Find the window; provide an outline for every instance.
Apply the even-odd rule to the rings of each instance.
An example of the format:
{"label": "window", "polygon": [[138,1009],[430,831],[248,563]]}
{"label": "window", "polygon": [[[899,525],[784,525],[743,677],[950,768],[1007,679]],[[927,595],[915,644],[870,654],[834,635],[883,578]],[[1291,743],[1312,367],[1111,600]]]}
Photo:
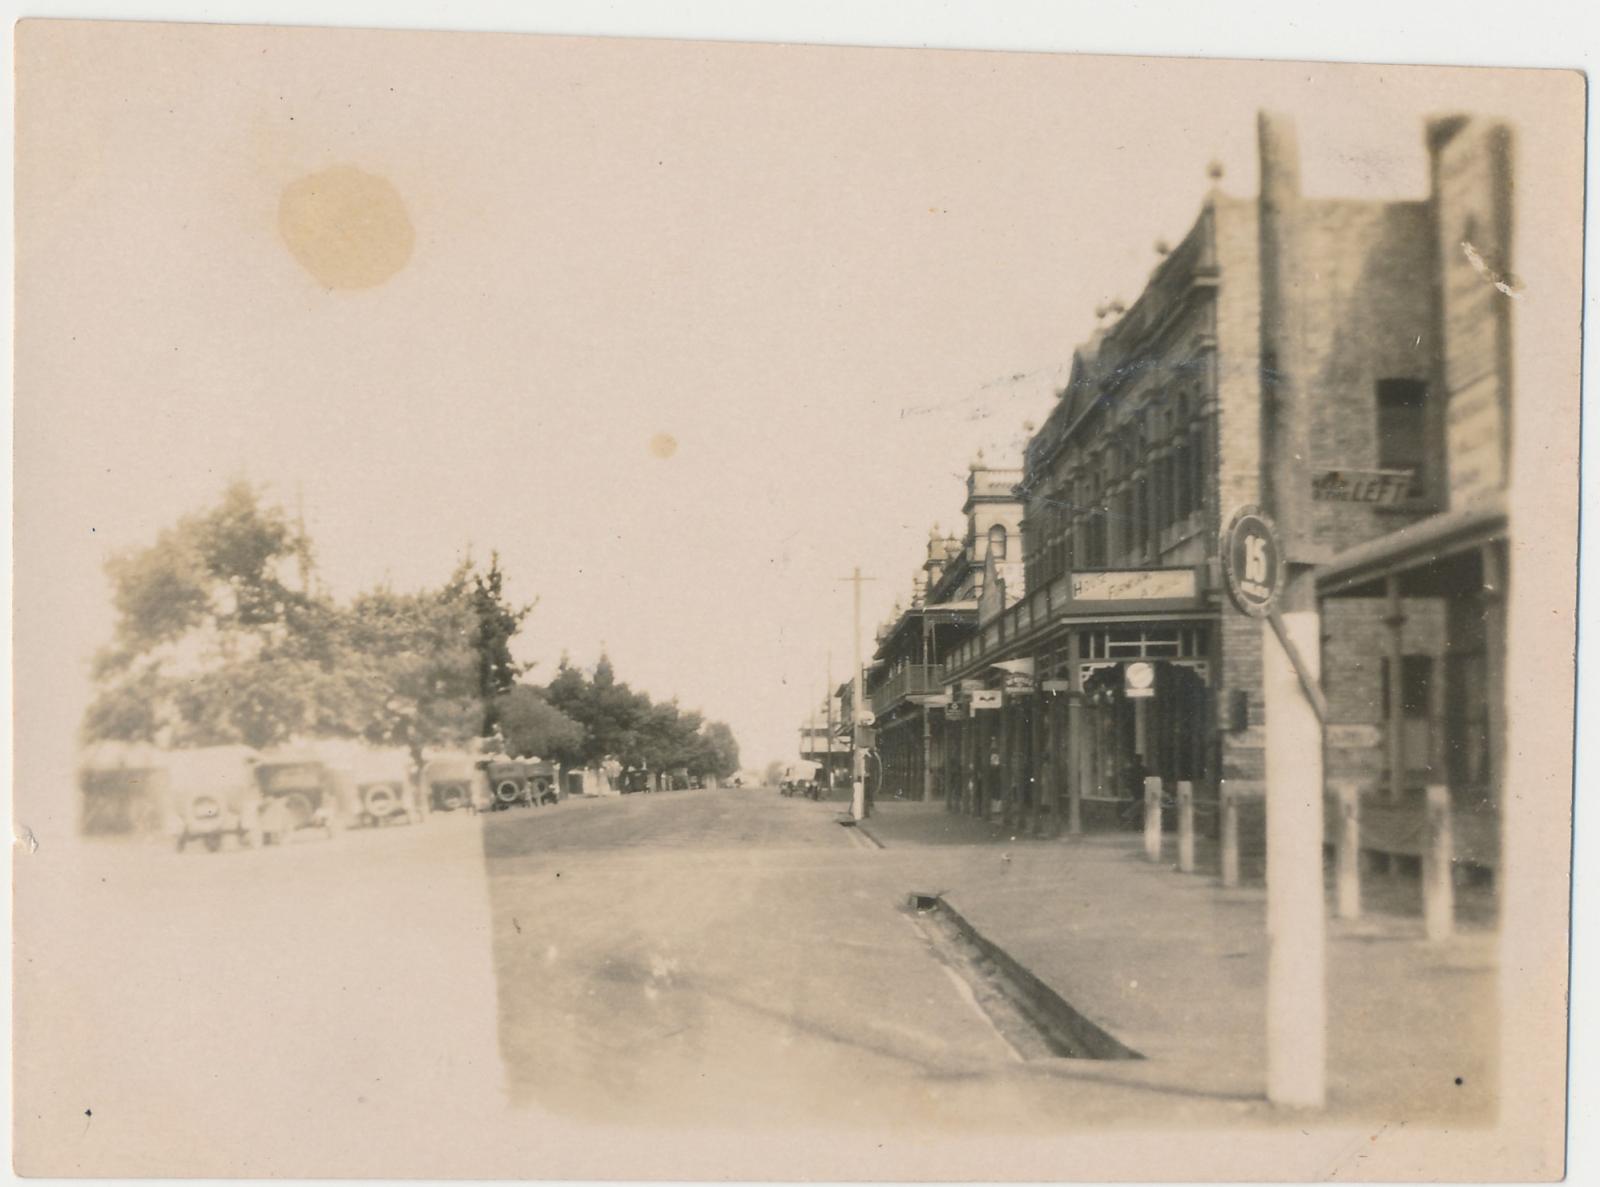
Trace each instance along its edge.
{"label": "window", "polygon": [[[1434,658],[1427,655],[1403,655],[1402,659],[1400,685],[1401,744],[1406,786],[1419,786],[1428,779],[1433,764],[1432,691],[1434,680]],[[1388,658],[1383,656],[1380,665],[1381,701],[1387,711],[1392,693],[1391,673]]]}
{"label": "window", "polygon": [[1003,525],[997,524],[991,527],[988,532],[989,549],[997,562],[1006,560],[1007,544],[1007,531]]}
{"label": "window", "polygon": [[1386,470],[1410,470],[1413,476],[1408,495],[1415,499],[1424,493],[1424,467],[1426,459],[1426,385],[1420,381],[1404,379],[1384,379],[1377,382],[1377,440],[1378,468]]}

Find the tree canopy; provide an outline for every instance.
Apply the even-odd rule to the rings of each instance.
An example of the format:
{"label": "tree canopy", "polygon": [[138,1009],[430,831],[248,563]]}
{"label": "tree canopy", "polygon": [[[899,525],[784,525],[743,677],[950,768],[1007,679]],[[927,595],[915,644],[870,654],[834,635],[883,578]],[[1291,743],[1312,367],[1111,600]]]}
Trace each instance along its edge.
{"label": "tree canopy", "polygon": [[440,586],[402,592],[380,585],[342,605],[314,587],[313,550],[302,528],[250,483],[234,482],[214,507],[182,518],[147,547],[114,555],[107,566],[117,618],[113,639],[95,658],[97,693],[84,718],[85,741],[143,741],[178,747],[241,743],[261,749],[298,739],[325,736],[361,738],[375,745],[405,748],[419,767],[427,751],[497,734],[512,753],[589,766],[611,758],[633,767],[728,778],[738,770],[738,747],[729,726],[627,686],[604,654],[590,674],[563,661],[545,687],[530,683],[511,646],[535,605],[509,602],[497,552],[485,570],[464,559]]}

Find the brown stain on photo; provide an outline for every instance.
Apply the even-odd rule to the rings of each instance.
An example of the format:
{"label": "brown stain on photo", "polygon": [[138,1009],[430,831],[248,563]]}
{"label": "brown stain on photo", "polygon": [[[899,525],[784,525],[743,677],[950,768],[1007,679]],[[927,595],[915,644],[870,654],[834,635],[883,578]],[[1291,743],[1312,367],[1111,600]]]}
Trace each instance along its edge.
{"label": "brown stain on photo", "polygon": [[665,460],[672,457],[677,452],[678,444],[673,435],[663,432],[658,432],[650,439],[649,446],[651,454],[657,458]]}
{"label": "brown stain on photo", "polygon": [[387,179],[348,165],[338,165],[302,177],[286,186],[279,201],[279,231],[291,253],[322,286],[329,289],[365,289],[387,282],[409,262],[415,245],[415,232],[399,192]]}

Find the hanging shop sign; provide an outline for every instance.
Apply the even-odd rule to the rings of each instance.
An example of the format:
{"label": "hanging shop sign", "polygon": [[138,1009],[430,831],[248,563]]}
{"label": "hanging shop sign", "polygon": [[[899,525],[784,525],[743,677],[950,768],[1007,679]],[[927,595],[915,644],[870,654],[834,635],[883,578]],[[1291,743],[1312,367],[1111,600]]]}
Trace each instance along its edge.
{"label": "hanging shop sign", "polygon": [[1129,698],[1152,698],[1155,693],[1155,670],[1153,664],[1145,661],[1127,663],[1124,668],[1124,695]]}
{"label": "hanging shop sign", "polygon": [[1042,681],[1040,688],[1047,693],[1069,693],[1072,689],[1071,680],[1055,679]]}
{"label": "hanging shop sign", "polygon": [[965,703],[953,700],[946,707],[946,715],[948,720],[957,720],[961,719],[967,715],[967,707]]}
{"label": "hanging shop sign", "polygon": [[989,710],[997,710],[1001,708],[1003,700],[1003,694],[1000,689],[992,690],[974,690],[971,695],[971,704],[974,711]]}
{"label": "hanging shop sign", "polygon": [[1224,534],[1221,549],[1230,597],[1242,612],[1253,617],[1267,617],[1281,592],[1284,574],[1283,555],[1275,527],[1267,516],[1254,506],[1246,506],[1235,512]]}
{"label": "hanging shop sign", "polygon": [[1033,677],[1026,673],[1008,673],[1004,680],[1004,689],[1007,693],[1028,695],[1034,691],[1034,684]]}
{"label": "hanging shop sign", "polygon": [[1357,503],[1384,505],[1394,505],[1408,501],[1415,474],[1412,470],[1347,470],[1324,471],[1312,474],[1312,500],[1320,502]]}

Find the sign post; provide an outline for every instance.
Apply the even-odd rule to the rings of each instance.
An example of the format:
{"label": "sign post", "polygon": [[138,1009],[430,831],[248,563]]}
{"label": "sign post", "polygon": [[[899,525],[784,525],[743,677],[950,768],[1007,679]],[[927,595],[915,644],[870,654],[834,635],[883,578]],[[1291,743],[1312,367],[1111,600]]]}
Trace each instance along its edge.
{"label": "sign post", "polygon": [[1268,1049],[1267,1097],[1272,1103],[1292,1107],[1321,1107],[1325,1099],[1326,1030],[1325,917],[1322,861],[1323,798],[1322,725],[1327,709],[1319,686],[1320,618],[1315,609],[1279,609],[1287,578],[1287,564],[1274,523],[1256,507],[1244,507],[1232,517],[1221,548],[1231,600],[1244,613],[1262,620],[1262,660],[1265,709],[1265,776],[1267,792],[1267,919],[1268,941],[1267,1029]]}

